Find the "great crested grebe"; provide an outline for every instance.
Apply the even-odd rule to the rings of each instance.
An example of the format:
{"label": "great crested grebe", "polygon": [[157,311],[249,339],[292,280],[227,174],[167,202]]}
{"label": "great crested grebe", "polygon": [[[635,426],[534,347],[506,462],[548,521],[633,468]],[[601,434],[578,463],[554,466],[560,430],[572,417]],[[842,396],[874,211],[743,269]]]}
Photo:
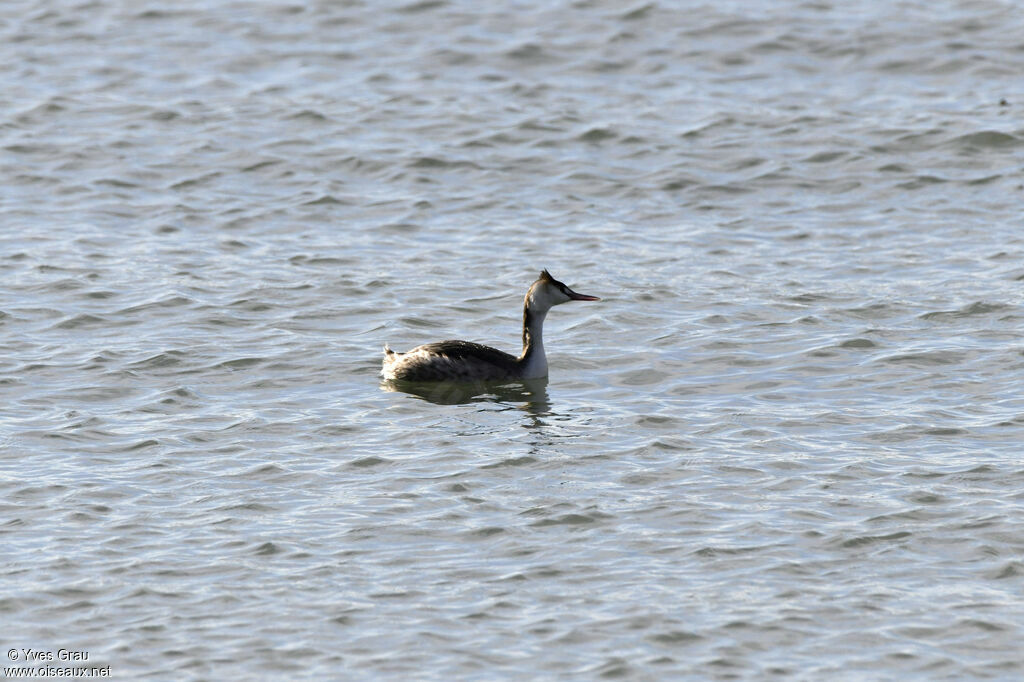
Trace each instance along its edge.
{"label": "great crested grebe", "polygon": [[419,346],[405,353],[396,353],[385,345],[381,374],[386,380],[403,381],[428,381],[505,380],[534,379],[548,376],[548,368],[543,343],[542,328],[545,317],[551,307],[571,301],[598,301],[598,297],[578,294],[543,270],[525,295],[523,314],[523,351],[518,357],[481,344],[456,340],[443,341]]}

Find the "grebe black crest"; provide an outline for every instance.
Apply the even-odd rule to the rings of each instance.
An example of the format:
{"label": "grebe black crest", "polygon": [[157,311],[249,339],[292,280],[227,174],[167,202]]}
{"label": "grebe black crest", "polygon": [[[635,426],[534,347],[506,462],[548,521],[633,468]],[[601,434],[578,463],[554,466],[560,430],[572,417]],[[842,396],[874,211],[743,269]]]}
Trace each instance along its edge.
{"label": "grebe black crest", "polygon": [[425,381],[514,380],[547,377],[548,369],[543,342],[542,329],[544,320],[551,307],[571,301],[598,301],[597,297],[577,293],[555,279],[544,269],[525,295],[523,312],[522,351],[518,357],[484,345],[465,341],[451,340],[422,345],[404,353],[396,353],[386,346],[381,375],[387,380],[420,382]]}

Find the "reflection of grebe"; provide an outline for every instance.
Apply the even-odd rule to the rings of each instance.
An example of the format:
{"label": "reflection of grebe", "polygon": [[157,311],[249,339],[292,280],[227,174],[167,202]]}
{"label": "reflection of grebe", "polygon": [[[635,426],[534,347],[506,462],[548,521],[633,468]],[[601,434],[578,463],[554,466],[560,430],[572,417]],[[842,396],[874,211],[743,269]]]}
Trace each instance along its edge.
{"label": "reflection of grebe", "polygon": [[491,347],[464,341],[450,340],[419,346],[406,353],[397,353],[385,346],[385,356],[381,373],[385,379],[403,381],[428,381],[503,380],[531,379],[547,376],[548,370],[542,335],[542,325],[550,307],[574,300],[583,301],[597,301],[597,297],[579,294],[554,278],[544,269],[525,295],[523,321],[523,352],[518,358]]}

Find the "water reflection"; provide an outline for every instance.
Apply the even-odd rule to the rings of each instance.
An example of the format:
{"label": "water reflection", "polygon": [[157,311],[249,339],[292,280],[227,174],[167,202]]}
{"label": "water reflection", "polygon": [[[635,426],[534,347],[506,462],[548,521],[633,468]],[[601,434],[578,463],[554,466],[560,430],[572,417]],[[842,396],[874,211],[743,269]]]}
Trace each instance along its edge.
{"label": "water reflection", "polygon": [[539,417],[550,414],[550,403],[547,388],[548,382],[546,378],[508,382],[419,382],[385,381],[381,384],[382,390],[406,393],[439,405],[467,404],[481,402],[508,403],[522,403],[522,409],[532,416]]}

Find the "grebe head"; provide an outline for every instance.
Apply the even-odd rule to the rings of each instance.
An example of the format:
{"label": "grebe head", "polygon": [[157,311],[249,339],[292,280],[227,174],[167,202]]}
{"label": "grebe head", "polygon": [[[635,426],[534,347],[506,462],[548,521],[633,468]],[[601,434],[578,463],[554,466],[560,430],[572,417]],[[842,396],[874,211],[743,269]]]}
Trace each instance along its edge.
{"label": "grebe head", "polygon": [[540,273],[539,277],[531,286],[526,296],[526,306],[533,312],[542,313],[554,306],[575,300],[580,301],[594,301],[601,300],[597,297],[576,293],[563,283],[554,279],[546,269]]}

